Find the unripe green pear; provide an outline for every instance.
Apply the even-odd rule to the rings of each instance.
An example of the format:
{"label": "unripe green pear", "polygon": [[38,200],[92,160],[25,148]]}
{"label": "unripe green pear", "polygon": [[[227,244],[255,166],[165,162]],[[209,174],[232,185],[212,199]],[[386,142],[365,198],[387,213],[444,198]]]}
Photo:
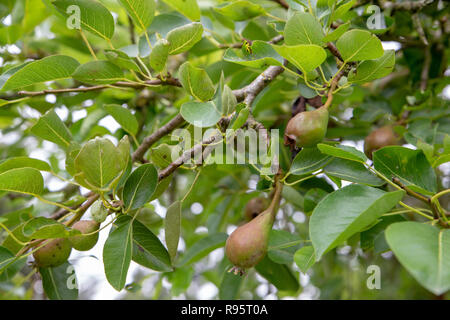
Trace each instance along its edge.
{"label": "unripe green pear", "polygon": [[372,159],[372,154],[373,152],[386,146],[394,145],[398,144],[400,140],[393,130],[392,126],[387,125],[379,128],[373,131],[365,138],[364,145],[364,152],[368,158]]}
{"label": "unripe green pear", "polygon": [[255,197],[250,200],[246,205],[245,210],[245,219],[246,221],[250,221],[256,217],[268,207],[270,203],[268,199],[263,197]]}
{"label": "unripe green pear", "polygon": [[298,147],[311,147],[322,141],[326,135],[328,123],[329,115],[327,108],[324,106],[312,111],[300,112],[288,122],[285,132],[285,144],[294,144]]}
{"label": "unripe green pear", "polygon": [[108,211],[103,204],[101,200],[98,200],[94,202],[91,207],[91,215],[94,221],[101,223],[105,221],[108,214]]}
{"label": "unripe green pear", "polygon": [[64,263],[69,258],[72,248],[71,244],[67,238],[59,238],[52,240],[41,248],[34,252],[33,255],[36,265],[43,268],[52,267],[56,267]]}
{"label": "unripe green pear", "polygon": [[71,228],[78,230],[83,234],[89,234],[91,235],[81,235],[70,237],[69,240],[74,249],[81,251],[87,251],[94,247],[98,240],[99,233],[90,234],[98,230],[100,225],[98,222],[91,220],[82,220],[75,223]]}
{"label": "unripe green pear", "polygon": [[281,198],[281,194],[282,184],[277,180],[274,194],[270,206],[251,221],[239,227],[231,233],[226,242],[226,246],[225,250],[228,258],[233,264],[235,266],[232,270],[238,272],[242,275],[246,269],[253,267],[261,261],[266,254],[268,245],[270,231],[272,228],[275,217],[279,207],[279,202]]}

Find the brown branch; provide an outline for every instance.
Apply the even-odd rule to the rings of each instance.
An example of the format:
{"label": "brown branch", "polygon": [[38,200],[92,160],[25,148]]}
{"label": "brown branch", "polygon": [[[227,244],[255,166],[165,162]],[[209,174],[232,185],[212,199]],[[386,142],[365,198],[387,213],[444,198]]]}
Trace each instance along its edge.
{"label": "brown branch", "polygon": [[181,114],[179,114],[176,116],[166,124],[144,139],[141,145],[136,149],[132,155],[132,162],[139,161],[144,161],[144,156],[147,151],[152,145],[163,137],[171,132],[185,122]]}
{"label": "brown branch", "polygon": [[88,87],[67,88],[59,89],[51,89],[39,91],[19,91],[17,95],[24,96],[38,96],[48,94],[68,93],[73,92],[86,92],[105,89],[113,87],[136,88],[136,89],[141,88],[148,86],[164,85],[168,85],[172,86],[181,87],[181,83],[175,78],[168,78],[165,80],[158,79],[145,81],[144,83],[136,83],[121,81],[114,83],[110,85],[100,85]]}
{"label": "brown branch", "polygon": [[280,66],[270,66],[254,80],[248,85],[240,89],[234,90],[233,93],[236,97],[239,102],[244,101],[249,107],[253,101],[260,92],[274,79],[285,70]]}
{"label": "brown branch", "polygon": [[333,43],[329,42],[327,44],[327,48],[329,49],[331,53],[341,61],[343,62],[344,60],[341,55],[339,51],[335,45]]}
{"label": "brown branch", "polygon": [[386,9],[405,10],[406,11],[416,11],[420,10],[426,6],[431,4],[435,1],[433,0],[422,0],[418,1],[414,1],[396,2],[384,2],[382,5],[383,8]]}
{"label": "brown branch", "polygon": [[179,167],[191,159],[196,157],[197,155],[202,153],[205,146],[210,144],[216,141],[217,136],[214,136],[204,140],[200,143],[196,145],[192,148],[184,152],[181,156],[159,172],[158,176],[158,180],[160,181],[167,177],[171,174]]}

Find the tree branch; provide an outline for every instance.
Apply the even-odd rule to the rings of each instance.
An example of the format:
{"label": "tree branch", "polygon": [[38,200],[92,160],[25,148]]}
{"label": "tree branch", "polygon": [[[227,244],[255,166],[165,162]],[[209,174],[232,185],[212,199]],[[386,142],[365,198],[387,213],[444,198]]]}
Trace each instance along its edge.
{"label": "tree branch", "polygon": [[144,161],[144,155],[147,151],[152,145],[163,137],[171,132],[185,122],[180,113],[171,120],[166,124],[144,139],[141,145],[136,149],[132,155],[132,162],[139,161]]}
{"label": "tree branch", "polygon": [[381,6],[385,9],[392,9],[410,11],[416,11],[420,10],[424,7],[434,2],[434,0],[418,0],[420,1],[415,1],[395,2],[384,2]]}
{"label": "tree branch", "polygon": [[24,96],[38,96],[48,94],[68,93],[73,92],[86,92],[107,89],[116,86],[116,87],[135,88],[142,88],[147,86],[166,85],[181,87],[181,84],[178,79],[174,78],[168,78],[165,80],[158,79],[145,81],[144,83],[137,83],[121,81],[114,83],[110,85],[100,85],[88,87],[67,88],[59,89],[51,89],[39,91],[19,91],[17,95]]}

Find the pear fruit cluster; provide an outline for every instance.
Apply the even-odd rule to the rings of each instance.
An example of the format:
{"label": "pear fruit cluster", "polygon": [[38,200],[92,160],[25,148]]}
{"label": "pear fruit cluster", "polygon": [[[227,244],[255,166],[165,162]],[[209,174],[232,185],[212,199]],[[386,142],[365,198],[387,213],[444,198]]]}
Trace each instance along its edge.
{"label": "pear fruit cluster", "polygon": [[33,253],[34,260],[37,266],[43,268],[52,267],[56,267],[64,263],[69,258],[72,248],[71,244],[67,238],[58,238],[49,242],[39,249]]}
{"label": "pear fruit cluster", "polygon": [[328,110],[326,106],[323,106],[312,111],[305,111],[299,113],[289,120],[285,132],[285,144],[294,145],[298,147],[311,147],[322,141],[326,135],[329,116]]}
{"label": "pear fruit cluster", "polygon": [[75,223],[72,228],[81,232],[81,235],[74,236],[67,238],[58,238],[50,241],[33,253],[33,256],[35,260],[35,265],[41,268],[56,267],[67,261],[73,248],[79,251],[86,251],[94,247],[98,240],[98,230],[101,223],[91,220],[82,220]]}
{"label": "pear fruit cluster", "polygon": [[372,153],[379,149],[380,149],[386,146],[395,145],[399,144],[400,140],[393,130],[392,126],[388,125],[374,130],[365,138],[364,145],[364,152],[368,158],[372,159]]}
{"label": "pear fruit cluster", "polygon": [[263,259],[267,252],[269,236],[276,214],[278,210],[281,197],[282,184],[277,180],[276,182],[275,191],[269,207],[262,212],[254,219],[239,227],[231,233],[227,240],[225,249],[227,258],[232,262],[234,266],[230,271],[243,275],[246,269],[254,267],[257,264]]}

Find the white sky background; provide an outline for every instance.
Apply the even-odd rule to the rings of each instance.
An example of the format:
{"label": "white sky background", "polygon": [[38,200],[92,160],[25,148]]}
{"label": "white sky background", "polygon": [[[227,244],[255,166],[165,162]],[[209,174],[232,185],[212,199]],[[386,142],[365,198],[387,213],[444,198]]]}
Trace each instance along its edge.
{"label": "white sky background", "polygon": [[[89,288],[92,293],[91,299],[119,299],[123,294],[116,291],[106,280],[102,260],[102,249],[109,232],[110,227],[100,232],[99,241],[93,249],[87,252],[79,252],[73,249],[70,259],[75,268],[81,293]],[[198,299],[210,299],[216,296],[218,288],[209,282],[192,291],[191,288],[198,285],[193,281],[188,291],[195,293]],[[44,142],[42,150],[34,147],[36,143],[30,140],[30,152],[29,156],[43,160],[48,161],[48,151],[56,148],[52,143]],[[301,274],[300,281],[305,290],[296,299],[311,299],[317,297],[318,289],[309,284],[309,276]],[[140,270],[147,274],[155,272],[131,262],[127,278],[127,284],[132,283],[135,272]],[[116,131],[120,126],[110,115],[100,120],[99,124],[105,127],[112,132]],[[0,132],[0,143],[11,144],[19,138],[16,133],[4,134]],[[65,184],[55,179],[46,177],[46,185],[51,190],[58,190]],[[259,295],[264,296],[268,291],[270,286],[264,278],[258,276],[262,283],[256,290]],[[209,257],[216,261],[209,261],[214,263],[223,257],[223,247],[211,253]],[[8,45],[0,48],[0,53],[6,50],[13,54],[20,53],[20,49],[14,45]],[[166,208],[162,207],[157,200],[152,202],[156,209],[156,213],[163,217],[165,216]],[[382,42],[384,49],[400,49],[399,42]],[[343,144],[353,146],[363,152],[363,140],[356,143],[344,140]],[[38,112],[30,108],[26,108],[22,111],[29,117],[40,117]],[[150,293],[154,282],[145,280],[143,284],[142,291]],[[86,116],[85,109],[73,112],[74,121]],[[59,116],[63,119],[67,117],[68,110],[63,107],[56,110]],[[306,220],[304,214],[300,212],[295,212],[294,218],[299,222]],[[443,95],[450,99],[450,85],[444,88]],[[56,99],[49,94],[46,99],[51,103]],[[163,280],[163,287],[170,288],[170,283]],[[2,21],[6,24],[10,24],[10,16]],[[276,295],[270,294],[265,299],[275,299]],[[450,171],[450,165],[445,164],[445,172]],[[226,232],[230,233],[236,228],[231,226]],[[41,31],[37,34],[45,33],[48,37],[49,30]],[[159,239],[164,239],[163,231],[158,235]],[[181,240],[180,250],[184,250],[184,242]],[[114,143],[118,142],[114,137],[108,136]],[[3,60],[0,56],[0,66],[3,65]],[[254,190],[256,183],[249,186]],[[184,298],[183,294],[174,299]],[[205,227],[197,231],[205,231]],[[199,213],[194,206],[195,213]],[[446,76],[450,75],[447,69]],[[414,148],[410,144],[406,146]],[[343,185],[349,184],[343,181]],[[62,164],[65,159],[61,158]]]}

